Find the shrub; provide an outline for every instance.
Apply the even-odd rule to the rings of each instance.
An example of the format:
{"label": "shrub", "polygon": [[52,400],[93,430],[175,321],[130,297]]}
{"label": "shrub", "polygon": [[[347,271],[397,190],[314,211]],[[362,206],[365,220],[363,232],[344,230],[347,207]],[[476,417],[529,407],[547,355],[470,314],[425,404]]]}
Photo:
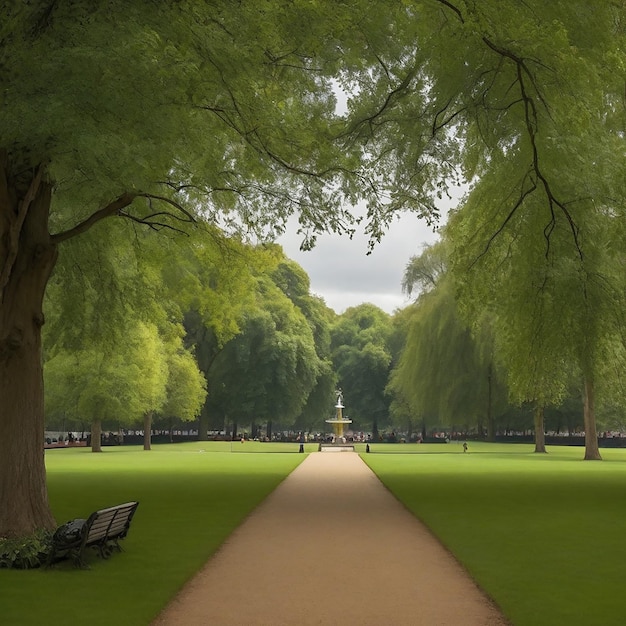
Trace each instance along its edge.
{"label": "shrub", "polygon": [[31,536],[19,538],[0,538],[0,568],[19,569],[30,569],[39,567],[46,560],[51,548],[51,543],[52,533],[46,530],[40,530]]}

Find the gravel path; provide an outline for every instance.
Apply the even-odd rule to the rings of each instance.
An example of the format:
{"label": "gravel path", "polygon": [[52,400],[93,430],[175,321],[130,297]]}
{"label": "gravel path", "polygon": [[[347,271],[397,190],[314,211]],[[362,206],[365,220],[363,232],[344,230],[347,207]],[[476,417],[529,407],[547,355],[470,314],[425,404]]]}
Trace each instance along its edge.
{"label": "gravel path", "polygon": [[153,624],[157,626],[281,626],[285,625],[390,626],[505,626],[508,622],[478,588],[464,570],[419,521],[394,498],[357,454],[349,452],[312,453],[236,530],[207,564],[182,590]]}

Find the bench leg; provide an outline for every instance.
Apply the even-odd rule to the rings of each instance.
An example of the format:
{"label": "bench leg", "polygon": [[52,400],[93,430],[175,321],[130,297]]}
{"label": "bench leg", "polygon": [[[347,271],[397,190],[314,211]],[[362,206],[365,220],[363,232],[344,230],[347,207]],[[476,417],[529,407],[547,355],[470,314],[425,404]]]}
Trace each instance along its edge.
{"label": "bench leg", "polygon": [[84,550],[79,550],[72,553],[73,560],[75,567],[82,569],[90,569],[83,557]]}

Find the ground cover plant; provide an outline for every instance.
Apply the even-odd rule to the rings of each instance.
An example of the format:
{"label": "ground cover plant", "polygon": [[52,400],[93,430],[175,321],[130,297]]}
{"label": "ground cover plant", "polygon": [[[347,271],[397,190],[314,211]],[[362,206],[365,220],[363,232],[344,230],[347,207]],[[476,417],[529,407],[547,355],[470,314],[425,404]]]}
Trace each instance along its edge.
{"label": "ground cover plant", "polygon": [[[116,624],[148,624],[189,577],[202,566],[223,541],[256,505],[264,499],[307,455],[297,453],[298,444],[262,444],[255,442],[199,442],[170,445],[155,445],[150,453],[133,446],[107,448],[103,454],[93,454],[86,448],[48,451],[46,455],[49,491],[53,511],[59,524],[77,517],[86,517],[95,510],[132,500],[140,502],[128,536],[122,543],[124,554],[115,554],[107,561],[90,556],[90,570],[75,569],[68,562],[49,570],[0,570],[0,624],[46,624],[50,626],[90,622],[93,626]],[[262,454],[257,451],[273,451],[277,454]],[[307,451],[318,448],[307,444]]]}
{"label": "ground cover plant", "polygon": [[549,446],[547,455],[533,454],[533,445],[469,443],[469,453],[463,454],[462,441],[445,444],[371,445],[371,453],[361,456],[390,490],[449,548],[479,584],[497,603],[515,626],[585,625],[590,624],[615,625],[624,623],[623,586],[626,575],[624,544],[626,533],[626,450],[602,449],[603,462],[582,461],[583,448]]}

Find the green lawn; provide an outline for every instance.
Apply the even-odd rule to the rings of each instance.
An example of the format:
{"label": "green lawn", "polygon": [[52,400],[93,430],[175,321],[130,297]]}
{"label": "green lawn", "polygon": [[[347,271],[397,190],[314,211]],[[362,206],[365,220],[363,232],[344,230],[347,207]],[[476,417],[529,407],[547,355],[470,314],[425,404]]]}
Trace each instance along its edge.
{"label": "green lawn", "polygon": [[601,450],[604,462],[583,462],[583,448],[549,447],[549,455],[535,455],[531,445],[501,445],[470,442],[469,453],[464,455],[460,443],[398,446],[372,445],[372,454],[362,454],[363,458],[397,497],[452,551],[484,589],[495,599],[515,626],[571,626],[595,624],[606,626],[622,624],[626,621],[626,609],[622,595],[626,578],[626,450]]}
{"label": "green lawn", "polygon": [[[552,447],[547,455],[535,455],[528,445],[493,445],[470,442],[469,454],[463,454],[461,444],[372,444],[372,453],[361,456],[390,488],[436,534],[502,608],[515,626],[621,625],[626,619],[621,593],[626,579],[626,450],[602,450],[604,462],[582,462],[582,448]],[[148,625],[175,592],[194,574],[240,522],[306,455],[297,454],[298,444],[202,443],[155,446],[149,454],[136,447],[107,448],[98,456],[85,449],[53,450],[47,453],[50,498],[58,523],[87,515],[94,510],[137,498],[141,502],[122,553],[105,562],[91,557],[91,570],[76,570],[66,564],[53,570],[12,571],[0,570],[0,624],[10,626],[83,624],[129,626]],[[306,452],[317,450],[317,445],[307,444]]]}
{"label": "green lawn", "polygon": [[[131,500],[140,502],[128,536],[121,544],[126,550],[106,561],[90,557],[91,570],[78,570],[66,565],[50,570],[10,571],[0,569],[0,624],[8,626],[45,625],[141,626],[150,622],[178,589],[200,568],[241,520],[279,484],[306,456],[297,452],[298,444],[267,445],[235,442],[231,443],[197,443],[155,446],[149,453],[132,446],[107,448],[103,454],[93,454],[87,449],[50,450],[46,455],[50,501],[58,524],[77,517],[87,517],[92,511]],[[253,453],[272,450],[275,454]],[[318,448],[307,445],[307,451]]]}

